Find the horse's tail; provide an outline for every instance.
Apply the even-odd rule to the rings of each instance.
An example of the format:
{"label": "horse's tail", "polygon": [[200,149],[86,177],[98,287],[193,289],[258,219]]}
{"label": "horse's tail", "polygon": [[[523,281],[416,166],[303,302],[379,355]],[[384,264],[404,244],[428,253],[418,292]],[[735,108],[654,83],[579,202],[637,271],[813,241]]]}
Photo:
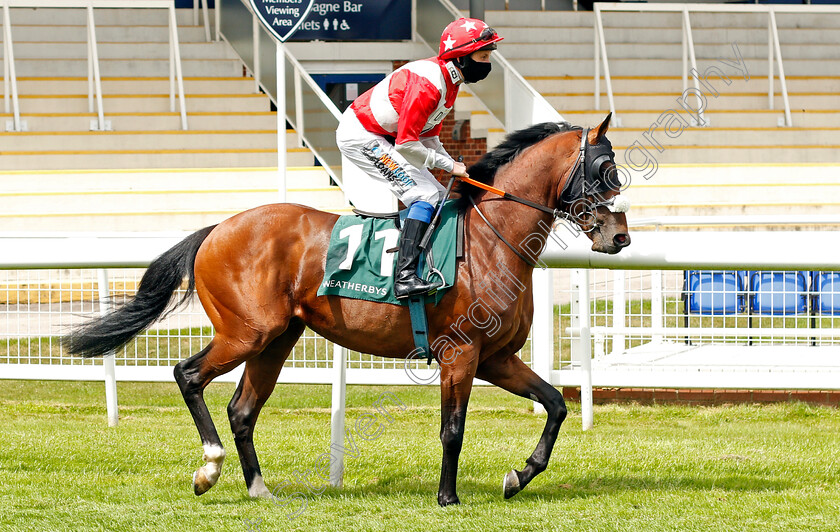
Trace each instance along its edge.
{"label": "horse's tail", "polygon": [[[195,287],[194,265],[196,256],[201,245],[215,226],[211,226],[200,230],[185,239],[155,259],[150,265],[142,278],[137,292],[133,298],[118,308],[77,328],[61,341],[70,353],[87,358],[104,355],[123,346],[141,331],[160,317],[173,311],[188,300]],[[179,302],[166,311],[172,302],[174,293],[182,283],[185,277],[189,277],[186,292]]]}

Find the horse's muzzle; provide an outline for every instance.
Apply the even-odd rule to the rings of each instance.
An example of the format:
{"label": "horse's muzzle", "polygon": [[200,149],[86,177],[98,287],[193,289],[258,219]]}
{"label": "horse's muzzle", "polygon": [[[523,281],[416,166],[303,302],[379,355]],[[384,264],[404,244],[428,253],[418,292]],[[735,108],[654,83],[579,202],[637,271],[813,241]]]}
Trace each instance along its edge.
{"label": "horse's muzzle", "polygon": [[631,242],[630,236],[626,233],[617,233],[613,238],[613,242],[615,246],[619,248],[623,248],[629,246]]}

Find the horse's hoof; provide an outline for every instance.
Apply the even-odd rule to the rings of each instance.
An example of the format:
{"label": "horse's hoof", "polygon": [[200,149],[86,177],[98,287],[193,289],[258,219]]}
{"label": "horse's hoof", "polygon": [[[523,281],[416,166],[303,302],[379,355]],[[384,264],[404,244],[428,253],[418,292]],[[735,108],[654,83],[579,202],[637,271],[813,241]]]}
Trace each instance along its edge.
{"label": "horse's hoof", "polygon": [[199,496],[207,492],[211,488],[213,487],[214,483],[211,483],[204,471],[204,467],[197,469],[193,476],[193,483],[194,491],[195,495]]}
{"label": "horse's hoof", "polygon": [[441,507],[445,507],[451,505],[456,505],[461,503],[457,495],[451,496],[446,496],[438,495],[438,503]]}
{"label": "horse's hoof", "polygon": [[256,475],[251,485],[248,489],[249,496],[253,498],[258,498],[269,499],[273,498],[273,496],[266,486],[263,479],[260,475]]}
{"label": "horse's hoof", "polygon": [[505,476],[503,482],[503,495],[505,499],[509,499],[521,491],[520,483],[519,478],[515,470],[510,470]]}

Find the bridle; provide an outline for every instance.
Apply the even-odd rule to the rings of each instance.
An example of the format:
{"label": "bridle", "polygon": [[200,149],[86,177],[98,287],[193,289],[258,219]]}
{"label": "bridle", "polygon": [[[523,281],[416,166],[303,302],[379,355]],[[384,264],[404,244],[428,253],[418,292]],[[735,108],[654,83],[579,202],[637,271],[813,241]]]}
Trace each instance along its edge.
{"label": "bridle", "polygon": [[[585,200],[592,213],[599,206],[611,208],[615,203],[614,197],[606,200],[597,196],[613,187],[605,184],[604,173],[600,169],[602,164],[608,161],[613,162],[614,156],[610,142],[605,136],[596,146],[588,143],[588,128],[582,130],[581,140],[578,157],[565,182],[560,195],[561,203],[572,204]],[[506,192],[502,190],[469,178],[458,177],[462,181],[495,194],[501,197],[527,206],[551,215],[553,220],[552,226],[560,217],[577,225],[581,232],[589,233],[598,229],[600,225],[595,219],[588,230],[581,225],[580,217],[560,209],[548,207]],[[478,214],[502,242],[506,244],[518,257],[531,266],[537,268],[537,264],[514,247],[493,225],[479,209],[473,197],[469,196],[470,202]],[[596,194],[596,201],[590,201],[585,198],[589,195]]]}

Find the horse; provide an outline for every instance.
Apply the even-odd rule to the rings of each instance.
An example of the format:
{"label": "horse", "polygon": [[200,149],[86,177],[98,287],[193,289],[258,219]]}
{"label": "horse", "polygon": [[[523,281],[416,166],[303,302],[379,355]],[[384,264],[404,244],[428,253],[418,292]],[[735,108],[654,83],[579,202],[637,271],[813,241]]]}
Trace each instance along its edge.
{"label": "horse", "polygon": [[[196,292],[216,334],[200,352],[176,364],[173,374],[201,437],[204,463],[193,475],[193,492],[199,496],[215,486],[226,455],[203,397],[203,390],[215,378],[244,363],[244,372],[227,410],[249,496],[269,497],[252,439],[259,413],[274,389],[284,363],[306,326],[331,341],[353,350],[389,358],[406,359],[415,351],[408,307],[339,297],[315,295],[323,278],[328,244],[337,215],[294,204],[273,204],[253,208],[191,235],[153,261],[143,276],[135,296],[121,306],[71,331],[62,341],[69,352],[86,357],[99,356],[124,345],[145,328]],[[511,498],[545,470],[567,410],[561,392],[535,374],[516,354],[526,342],[533,316],[532,275],[538,252],[523,243],[539,236],[543,245],[557,217],[568,218],[590,238],[594,252],[617,253],[630,242],[624,213],[610,207],[622,188],[611,177],[617,174],[607,135],[610,115],[597,128],[585,129],[564,122],[540,124],[515,132],[467,170],[477,186],[462,184],[458,187],[464,212],[464,257],[458,261],[456,282],[435,306],[427,304],[429,338],[446,337],[445,345],[432,343],[433,354],[440,366],[442,460],[438,498],[440,506],[459,503],[456,479],[472,382],[477,377],[524,398],[539,401],[548,413],[545,427],[524,468],[504,474],[503,497]],[[479,301],[499,319],[491,332],[473,304]],[[186,277],[188,290],[179,303],[174,294]],[[577,192],[569,192],[574,181]]]}

